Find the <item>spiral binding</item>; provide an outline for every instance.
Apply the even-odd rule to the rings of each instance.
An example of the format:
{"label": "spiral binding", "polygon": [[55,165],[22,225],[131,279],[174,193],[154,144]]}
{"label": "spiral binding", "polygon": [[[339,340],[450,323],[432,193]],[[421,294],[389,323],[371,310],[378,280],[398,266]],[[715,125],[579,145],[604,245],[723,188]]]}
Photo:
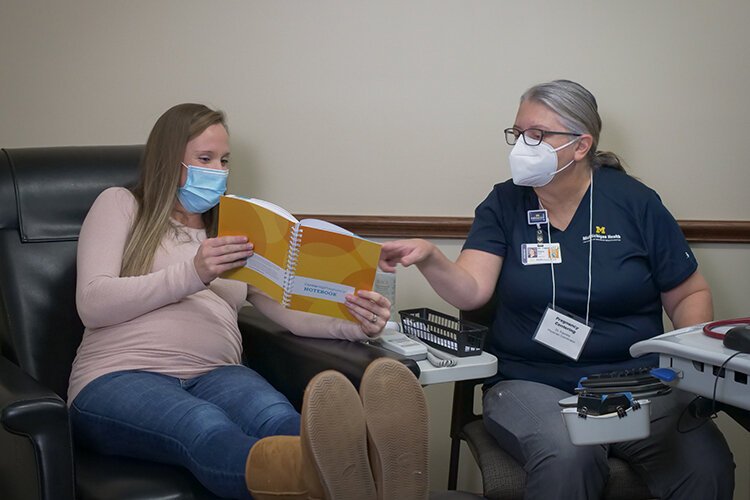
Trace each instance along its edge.
{"label": "spiral binding", "polygon": [[298,225],[294,225],[296,226],[292,229],[291,240],[288,253],[285,264],[285,270],[283,280],[283,290],[282,305],[285,307],[289,306],[291,299],[291,291],[294,284],[297,262],[303,229]]}

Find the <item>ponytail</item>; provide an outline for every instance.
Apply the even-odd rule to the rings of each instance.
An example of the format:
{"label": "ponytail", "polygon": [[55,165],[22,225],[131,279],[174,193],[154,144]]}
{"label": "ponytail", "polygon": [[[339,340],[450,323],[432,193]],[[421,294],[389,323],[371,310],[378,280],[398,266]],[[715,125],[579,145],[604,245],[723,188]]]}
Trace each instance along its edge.
{"label": "ponytail", "polygon": [[591,159],[592,167],[599,167],[612,168],[624,172],[626,171],[622,161],[615,153],[604,151],[595,151]]}

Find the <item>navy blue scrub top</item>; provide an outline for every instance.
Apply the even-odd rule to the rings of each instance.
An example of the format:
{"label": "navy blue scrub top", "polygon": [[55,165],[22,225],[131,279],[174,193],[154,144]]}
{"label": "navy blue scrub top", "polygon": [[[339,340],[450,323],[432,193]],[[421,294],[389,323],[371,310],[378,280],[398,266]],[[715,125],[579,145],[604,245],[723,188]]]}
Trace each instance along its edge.
{"label": "navy blue scrub top", "polygon": [[[515,186],[511,180],[496,185],[487,198],[477,207],[473,224],[463,248],[484,251],[504,258],[496,289],[499,305],[484,348],[499,357],[499,372],[488,384],[505,379],[521,379],[539,382],[571,392],[581,377],[591,374],[657,365],[656,355],[632,359],[628,348],[634,343],[663,333],[661,293],[676,287],[696,271],[697,262],[678,225],[655,191],[623,172],[610,168],[596,168],[594,174],[592,277],[589,321],[593,323],[593,329],[577,362],[533,340],[533,336],[547,306],[552,303],[552,278],[550,264],[524,266],[521,261],[521,245],[537,243],[537,227],[527,224],[527,211],[540,209],[538,198],[532,188]],[[551,241],[560,244],[562,263],[555,264],[556,306],[585,319],[588,281],[590,191],[587,190],[568,227],[563,232],[551,226]],[[548,242],[547,225],[542,225],[544,242]]]}

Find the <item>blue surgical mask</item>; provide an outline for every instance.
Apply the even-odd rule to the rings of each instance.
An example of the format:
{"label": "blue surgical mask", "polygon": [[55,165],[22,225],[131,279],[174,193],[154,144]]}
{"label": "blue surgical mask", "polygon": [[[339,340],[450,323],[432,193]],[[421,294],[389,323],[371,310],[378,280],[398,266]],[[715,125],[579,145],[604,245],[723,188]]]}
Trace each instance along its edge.
{"label": "blue surgical mask", "polygon": [[220,198],[226,191],[228,171],[183,164],[187,169],[187,178],[184,186],[178,188],[178,198],[183,207],[188,211],[192,213],[204,213],[218,204]]}

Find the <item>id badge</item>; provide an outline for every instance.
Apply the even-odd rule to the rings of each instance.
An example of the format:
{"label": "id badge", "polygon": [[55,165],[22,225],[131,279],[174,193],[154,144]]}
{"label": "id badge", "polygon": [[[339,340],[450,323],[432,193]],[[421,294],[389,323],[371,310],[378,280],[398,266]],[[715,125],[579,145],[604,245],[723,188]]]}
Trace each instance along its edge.
{"label": "id badge", "polygon": [[559,308],[554,309],[549,304],[533,336],[534,340],[572,359],[577,361],[591,332],[593,324],[575,316]]}
{"label": "id badge", "polygon": [[558,264],[562,262],[561,256],[560,245],[559,243],[528,243],[521,245],[521,258],[523,265],[551,264],[550,263]]}

